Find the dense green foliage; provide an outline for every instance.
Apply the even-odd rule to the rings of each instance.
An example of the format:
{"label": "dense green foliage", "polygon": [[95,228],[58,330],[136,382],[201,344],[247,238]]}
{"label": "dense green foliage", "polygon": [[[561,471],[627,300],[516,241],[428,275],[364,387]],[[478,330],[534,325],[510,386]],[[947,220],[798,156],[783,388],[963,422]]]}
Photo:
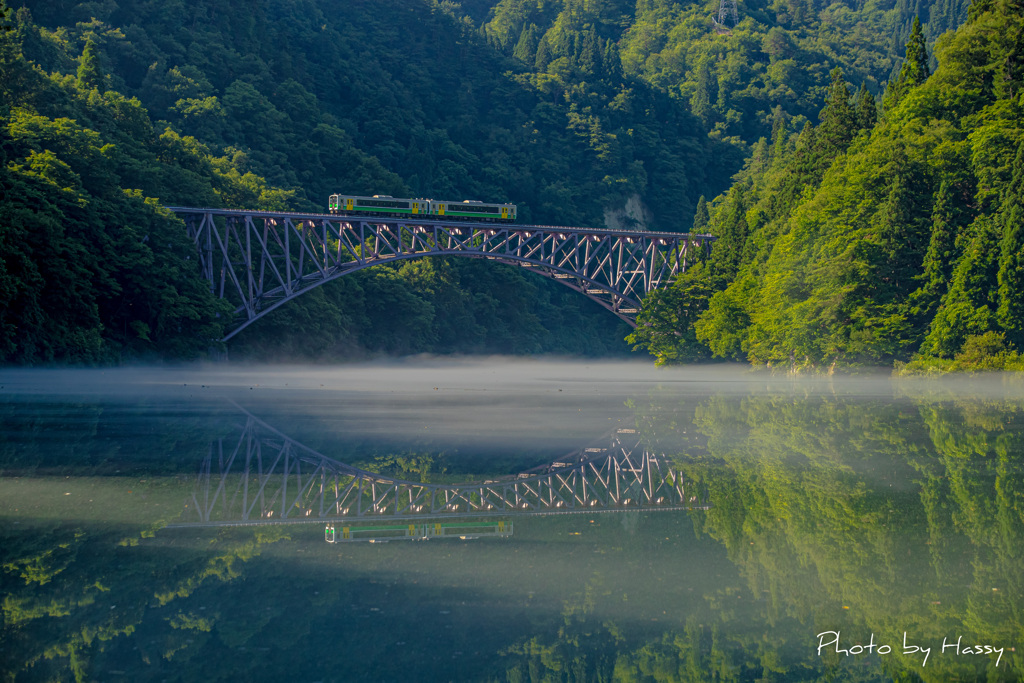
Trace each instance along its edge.
{"label": "dense green foliage", "polygon": [[73,76],[47,76],[25,60],[10,36],[0,36],[0,110],[7,112],[0,135],[4,165],[0,177],[4,197],[0,209],[0,359],[21,362],[59,359],[82,362],[116,359],[120,354],[188,356],[204,349],[222,333],[217,318],[228,311],[209,294],[190,268],[193,247],[178,222],[152,198],[199,197],[216,203],[218,195],[245,191],[242,181],[223,172],[196,141],[154,126],[137,100],[84,85],[98,77],[95,63],[80,69],[77,83]]}
{"label": "dense green foliage", "polygon": [[[64,188],[57,166],[67,163],[83,181],[75,202],[90,206],[89,230],[78,214],[51,197],[53,222],[76,232],[71,243],[25,219],[46,214],[22,200],[3,202],[13,217],[6,266],[10,282],[0,358],[16,362],[59,360],[94,362],[146,356],[189,357],[206,350],[221,333],[224,308],[202,291],[181,225],[160,209],[160,238],[123,203],[320,209],[331,191],[507,198],[495,179],[519,179],[533,187],[531,166],[541,162],[524,141],[511,141],[507,121],[520,121],[518,86],[501,75],[500,61],[448,14],[425,3],[400,23],[431,25],[416,48],[394,45],[395,21],[384,22],[372,4],[350,6],[351,16],[335,17],[341,32],[325,33],[325,12],[294,2],[285,18],[269,7],[247,22],[237,22],[228,2],[188,8],[197,20],[184,22],[185,6],[128,2],[58,8],[46,3],[17,10],[16,29],[5,42],[5,120],[17,147],[7,145],[8,198],[29,197],[17,184],[30,167],[40,179]],[[235,344],[234,354],[270,357],[349,357],[374,352],[623,353],[621,323],[570,291],[512,269],[462,262],[425,261],[398,268],[377,268],[316,291],[252,329]],[[548,182],[562,183],[575,159],[576,134],[564,129],[537,137],[540,144],[555,146],[564,165],[546,169]],[[69,130],[114,159],[113,174],[69,143],[48,142]],[[545,215],[583,222],[584,195],[576,188]],[[305,45],[308,59],[281,62],[268,44]],[[453,104],[449,93],[463,90],[487,116],[479,117]],[[160,257],[173,274],[151,267],[150,249],[176,244],[173,254]],[[439,77],[408,61],[415,52],[422,65],[444,65]],[[95,197],[100,191],[116,197],[101,213]],[[585,201],[589,216],[600,221],[600,205]],[[77,244],[85,259],[59,255]],[[21,125],[22,116],[36,116],[38,126]],[[65,273],[68,259],[79,269]],[[453,135],[472,149],[450,142]]]}
{"label": "dense green foliage", "polygon": [[[556,0],[500,0],[484,28],[490,42],[535,70],[536,83],[558,83],[571,103],[586,89],[601,93],[600,78],[610,62],[617,64],[626,79],[634,78],[688,105],[712,139],[732,142],[745,150],[760,137],[769,134],[780,112],[801,121],[815,118],[828,91],[830,71],[839,65],[858,83],[866,83],[876,92],[898,66],[914,14],[926,13],[926,33],[933,38],[956,26],[965,18],[967,2],[920,4],[914,8],[854,2],[832,4],[794,0],[741,2],[737,24],[729,17],[721,26],[715,23],[719,2],[681,2],[674,0]],[[605,122],[607,116],[596,101],[580,101],[578,107]]]}
{"label": "dense green foliage", "polygon": [[[220,336],[224,311],[202,291],[177,222],[157,207],[166,203],[320,211],[332,191],[515,201],[522,221],[685,230],[701,197],[721,193],[746,155],[764,152],[757,139],[810,121],[836,86],[828,76],[837,65],[862,88],[858,121],[869,126],[870,95],[892,76],[900,85],[915,81],[930,68],[898,70],[900,49],[915,13],[926,19],[914,38],[921,44],[962,20],[963,2],[881,7],[788,1],[743,3],[737,25],[713,26],[715,3],[503,0],[388,2],[301,0],[236,7],[230,0],[63,2],[15,0],[14,30],[3,38],[4,206],[14,219],[6,233],[0,358],[9,362],[102,361],[138,356],[191,357]],[[622,330],[607,313],[550,282],[491,265],[433,262],[375,269],[326,286],[281,309],[238,339],[234,353],[271,357],[313,357],[370,352],[622,353]],[[683,337],[693,346],[698,299]],[[25,220],[29,214],[53,219],[45,230]],[[706,358],[705,349],[674,354],[679,359]],[[696,287],[709,295],[723,286],[717,282]],[[736,245],[744,243],[747,228],[737,225]],[[803,172],[811,176],[824,170],[814,161]],[[52,187],[76,191],[59,201]],[[756,189],[736,207],[755,201]],[[35,192],[21,189],[31,176]],[[742,247],[731,257],[739,269]],[[76,144],[93,150],[78,157]]]}
{"label": "dense green foliage", "polygon": [[[643,324],[631,340],[655,353],[661,362],[705,352],[770,366],[828,368],[886,364],[918,358],[909,368],[1019,368],[1022,337],[1021,194],[1024,160],[1022,155],[1020,51],[1024,21],[1019,3],[975,3],[968,23],[936,42],[937,68],[931,76],[920,24],[913,27],[904,63],[883,98],[883,118],[875,124],[874,107],[863,89],[855,97],[837,69],[817,125],[790,132],[781,122],[770,140],[758,144],[732,189],[713,203],[709,230],[720,236],[701,282],[716,291],[687,306],[704,309],[698,318],[688,317],[675,345],[660,321],[672,318],[654,301],[642,315]],[[692,278],[683,278],[676,286],[693,288]]]}

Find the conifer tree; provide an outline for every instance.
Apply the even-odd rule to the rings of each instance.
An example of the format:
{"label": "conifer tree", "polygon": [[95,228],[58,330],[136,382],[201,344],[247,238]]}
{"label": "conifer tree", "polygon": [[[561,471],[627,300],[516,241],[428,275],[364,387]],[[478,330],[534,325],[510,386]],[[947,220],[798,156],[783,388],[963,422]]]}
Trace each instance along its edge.
{"label": "conifer tree", "polygon": [[714,232],[718,237],[713,247],[710,267],[713,275],[725,283],[731,282],[735,277],[742,263],[749,230],[746,218],[746,213],[749,206],[749,188],[746,183],[737,183],[730,190],[722,207],[716,214]]}
{"label": "conifer tree", "polygon": [[698,70],[696,90],[691,98],[691,110],[694,115],[701,119],[705,127],[709,127],[713,121],[713,104],[718,98],[718,82],[711,68],[711,59],[710,55],[705,55],[701,61]]}
{"label": "conifer tree", "polygon": [[586,75],[590,76],[595,74],[599,66],[600,54],[598,43],[598,39],[595,31],[591,30],[586,32],[585,36],[582,42],[579,60],[579,65],[582,72]]}
{"label": "conifer tree", "polygon": [[538,72],[544,72],[552,59],[552,49],[546,33],[539,39],[535,61],[535,67]]}
{"label": "conifer tree", "polygon": [[911,88],[924,82],[929,76],[928,56],[923,32],[919,18],[915,17],[910,37],[906,46],[906,55],[899,74],[895,80],[889,83],[883,101],[883,109],[890,112]]}
{"label": "conifer tree", "polygon": [[931,317],[942,297],[946,294],[955,261],[954,254],[956,236],[958,229],[956,199],[952,184],[944,179],[937,193],[932,214],[930,242],[923,261],[920,287],[912,296],[915,306],[915,312],[918,317],[927,319]]}
{"label": "conifer tree", "polygon": [[531,23],[530,25],[524,28],[516,45],[513,52],[513,56],[521,61],[528,63],[534,61],[538,41],[536,35],[538,30],[536,25]]}
{"label": "conifer tree", "polygon": [[798,151],[806,152],[813,148],[817,141],[817,133],[812,123],[807,120],[797,138],[796,147]]}
{"label": "conifer tree", "polygon": [[698,234],[705,233],[710,219],[706,198],[701,194],[696,208],[693,223],[693,232]]}
{"label": "conifer tree", "polygon": [[771,159],[772,164],[779,162],[785,154],[787,148],[788,136],[787,126],[785,116],[780,106],[777,106],[774,112],[773,119]]}
{"label": "conifer tree", "polygon": [[103,92],[104,88],[104,76],[101,67],[97,48],[95,42],[90,35],[87,41],[81,57],[77,73],[77,83],[79,87],[86,89],[96,88]]}
{"label": "conifer tree", "polygon": [[1019,149],[1014,163],[1012,180],[1004,195],[1001,214],[1001,220],[1003,232],[998,277],[998,298],[997,321],[1006,332],[1008,340],[1019,350],[1024,350],[1024,144]]}
{"label": "conifer tree", "polygon": [[622,77],[621,62],[621,56],[617,44],[613,41],[609,40],[606,45],[603,57],[604,70],[606,78],[610,83],[614,84],[620,82]]}
{"label": "conifer tree", "polygon": [[845,151],[857,129],[857,114],[850,100],[850,92],[841,69],[837,67],[830,72],[832,80],[828,93],[828,98],[819,118],[820,122],[817,133],[817,149],[830,159]]}
{"label": "conifer tree", "polygon": [[895,301],[902,304],[910,293],[909,288],[919,275],[926,251],[930,225],[929,217],[919,215],[921,207],[927,205],[927,196],[920,196],[915,178],[921,174],[911,164],[904,149],[898,146],[891,151],[893,157],[886,170],[890,177],[886,199],[882,203],[872,222],[881,240],[879,256],[881,260],[876,273],[880,281],[876,285]]}
{"label": "conifer tree", "polygon": [[867,88],[866,83],[863,83],[855,99],[855,108],[858,127],[863,130],[871,130],[877,122],[877,105],[874,97]]}
{"label": "conifer tree", "polygon": [[1007,55],[1002,64],[1002,77],[999,83],[999,94],[1006,99],[1011,99],[1020,92],[1024,83],[1024,21],[1017,20],[1015,27],[1012,31],[1012,37]]}

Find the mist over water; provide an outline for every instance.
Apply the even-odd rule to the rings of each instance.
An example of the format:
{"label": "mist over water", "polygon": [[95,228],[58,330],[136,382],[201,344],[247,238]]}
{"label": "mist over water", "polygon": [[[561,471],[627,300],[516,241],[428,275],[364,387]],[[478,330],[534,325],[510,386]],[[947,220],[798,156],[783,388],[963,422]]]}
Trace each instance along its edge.
{"label": "mist over water", "polygon": [[397,446],[403,442],[429,440],[438,447],[483,448],[561,449],[578,447],[632,420],[635,411],[628,406],[648,399],[693,401],[700,397],[766,395],[815,398],[842,397],[849,400],[902,400],[909,397],[966,398],[981,400],[1016,400],[1024,396],[1024,383],[998,375],[938,380],[895,380],[886,374],[829,377],[772,375],[735,364],[658,368],[645,361],[615,362],[536,360],[494,357],[452,360],[424,358],[329,366],[287,365],[188,365],[177,367],[130,367],[111,369],[12,369],[0,371],[0,396],[15,401],[74,401],[132,405],[153,405],[187,412],[233,411],[235,404],[291,434],[296,429],[344,439],[363,439]]}
{"label": "mist over water", "polygon": [[657,369],[647,362],[624,363],[547,361],[490,358],[466,360],[416,360],[332,366],[186,366],[178,368],[127,368],[96,370],[11,370],[0,374],[4,395],[32,400],[56,398],[129,404],[162,404],[186,411],[230,410],[234,402],[294,436],[295,429],[332,434],[341,439],[363,439],[393,444],[430,441],[438,448],[531,449],[557,451],[579,447],[632,419],[626,403],[659,387],[679,385],[687,392],[700,394],[718,390],[745,392],[761,383],[740,366],[688,369]]}
{"label": "mist over water", "polygon": [[[199,366],[70,370],[0,370],[0,589],[4,594],[0,647],[16,680],[129,677],[134,680],[263,680],[288,675],[308,679],[522,680],[574,670],[575,680],[639,678],[659,661],[667,680],[690,680],[724,662],[737,680],[763,678],[773,670],[778,680],[890,680],[895,672],[925,680],[1018,680],[1024,670],[1018,614],[1023,610],[1024,390],[1019,380],[999,375],[938,381],[896,381],[887,376],[795,378],[750,372],[746,367],[655,368],[643,362],[422,358],[341,366]],[[245,508],[284,481],[270,470],[239,479],[239,463],[252,452],[256,419],[267,468],[286,437],[302,448],[393,480],[449,485],[515,477],[609,444],[656,458],[686,490],[687,506],[706,493],[709,510],[635,508],[636,494],[623,494],[613,506],[496,517],[514,529],[509,538],[329,544],[314,504],[308,523],[277,525],[280,507]],[[862,642],[898,644],[903,633],[934,650],[926,666],[912,653],[853,655],[818,647],[818,633],[841,631],[840,650]],[[180,527],[209,502],[226,519],[248,508],[257,524],[240,527]],[[999,655],[941,654],[942,639],[960,637],[1004,651]],[[335,524],[377,529],[384,521],[355,519]],[[381,534],[402,534],[415,520],[403,519]]]}

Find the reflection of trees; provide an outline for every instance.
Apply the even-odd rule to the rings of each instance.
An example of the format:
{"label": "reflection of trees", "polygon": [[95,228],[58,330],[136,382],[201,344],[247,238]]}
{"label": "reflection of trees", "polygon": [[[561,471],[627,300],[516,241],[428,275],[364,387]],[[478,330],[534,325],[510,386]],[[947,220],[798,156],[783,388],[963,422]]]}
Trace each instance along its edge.
{"label": "reflection of trees", "polygon": [[[364,470],[401,479],[416,481],[423,483],[433,483],[437,479],[436,475],[432,477],[432,471],[435,467],[438,457],[431,453],[405,452],[407,453],[378,455],[369,461],[357,460],[348,464]],[[443,475],[446,468],[442,468],[437,474]]]}
{"label": "reflection of trees", "polygon": [[593,610],[596,592],[600,590],[598,577],[592,577],[585,585],[582,593],[572,596],[566,601],[562,613],[562,621],[555,639],[547,644],[543,638],[537,636],[509,648],[502,653],[507,664],[504,677],[510,682],[520,682],[545,680],[551,678],[553,674],[560,674],[556,680],[591,681],[610,681],[615,670],[615,658],[622,639],[614,630],[592,622],[589,618]]}
{"label": "reflection of trees", "polygon": [[[647,437],[665,446],[678,433],[689,430],[679,451],[703,466],[714,506],[705,516],[704,531],[725,544],[731,560],[740,566],[755,597],[767,598],[766,628],[786,614],[805,624],[804,631],[845,628],[897,643],[904,630],[939,646],[946,635],[1008,648],[999,670],[988,672],[997,679],[1017,679],[1024,662],[1008,649],[1021,641],[1024,514],[1024,413],[1018,403],[916,397],[912,400],[867,400],[853,396],[812,396],[781,393],[761,396],[716,396],[675,410],[657,397],[638,412]],[[934,680],[981,675],[995,658],[953,657],[947,654],[923,669],[904,659],[901,666]],[[689,419],[673,420],[673,413],[693,415]]]}
{"label": "reflection of trees", "polygon": [[[195,455],[207,449],[211,436],[219,432],[218,415],[192,420],[157,415],[141,404],[36,404],[0,403],[0,418],[5,422],[7,439],[0,440],[0,467],[7,478],[2,496],[11,510],[0,530],[0,587],[2,618],[0,629],[4,680],[95,680],[99,672],[92,667],[95,658],[128,636],[136,636],[144,657],[157,663],[182,647],[211,620],[181,612],[176,604],[202,584],[226,582],[240,575],[240,566],[283,535],[282,530],[261,530],[256,534],[211,536],[203,548],[155,543],[153,531],[178,514],[194,473]],[[161,634],[143,642],[138,638],[155,616]],[[175,477],[175,471],[187,472],[189,476]]]}
{"label": "reflection of trees", "polygon": [[[598,574],[580,576],[579,590],[565,600],[560,613],[532,613],[532,622],[489,635],[500,655],[483,670],[424,669],[460,679],[678,681],[952,679],[1016,680],[1024,671],[1020,653],[1006,652],[999,670],[990,670],[994,658],[941,656],[937,651],[944,635],[1009,647],[1021,643],[1024,521],[1024,412],[1017,403],[915,395],[883,400],[776,392],[752,396],[721,396],[677,401],[657,394],[635,408],[642,436],[659,452],[673,452],[685,476],[708,487],[714,508],[692,515],[701,534],[722,543],[743,579],[701,587],[674,629],[599,616],[622,592]],[[279,665],[279,653],[325,652],[325,660],[358,676],[401,676],[399,661],[368,625],[369,606],[391,600],[409,605],[394,641],[430,637],[442,590],[402,585],[380,586],[371,575],[357,583],[303,577],[301,597],[279,580],[294,566],[273,558],[250,562],[288,531],[272,527],[210,531],[200,543],[152,533],[161,515],[141,515],[132,511],[134,524],[100,525],[28,517],[0,529],[2,640],[8,679],[93,679],[101,669],[125,669],[127,678],[152,678],[154,669],[172,666],[176,675],[214,680]],[[926,668],[897,652],[880,666],[814,656],[813,633],[841,628],[845,640],[899,643],[903,631],[935,648]],[[381,470],[437,476],[438,461],[416,452],[374,461]],[[208,435],[199,433],[159,442],[161,458],[178,451],[204,452]],[[189,480],[147,490],[175,512]],[[121,456],[92,443],[88,463],[105,472]],[[5,455],[37,468],[46,466],[44,449],[34,447]],[[322,662],[315,658],[298,666],[313,681]],[[139,491],[138,477],[109,484]],[[702,570],[680,559],[679,575]],[[467,628],[466,642],[484,636]],[[528,634],[509,646],[511,632]],[[40,442],[49,427],[38,424]],[[331,625],[312,633],[311,624]]]}
{"label": "reflection of trees", "polygon": [[[506,652],[510,680],[588,680],[574,674],[596,646],[615,651],[614,679],[627,681],[854,680],[1018,680],[1024,671],[1021,654],[1009,651],[1024,637],[1024,564],[1021,560],[1024,529],[1024,412],[1019,401],[985,401],[939,395],[878,399],[793,390],[750,396],[672,397],[660,392],[633,406],[646,443],[659,450],[678,453],[677,465],[690,480],[701,479],[708,487],[714,507],[700,515],[699,529],[723,544],[746,579],[751,609],[737,610],[733,586],[705,595],[706,608],[688,618],[685,629],[665,633],[645,644],[625,641],[614,624],[586,624],[586,614],[574,613],[573,629],[589,634],[585,643],[564,627],[557,642],[545,643],[535,638]],[[875,634],[876,641],[899,645],[904,631],[934,650],[926,668],[895,646],[893,657],[872,657],[867,667],[837,657],[816,657],[813,634],[838,629],[855,644]],[[940,653],[943,637],[1006,647],[999,669],[991,656],[956,656]]]}
{"label": "reflection of trees", "polygon": [[121,636],[135,635],[144,662],[157,664],[209,633],[214,614],[183,612],[176,605],[203,584],[228,582],[242,575],[242,565],[260,553],[265,545],[286,537],[283,529],[263,529],[245,534],[222,534],[211,538],[204,548],[157,547],[124,542],[125,527],[88,532],[58,523],[24,529],[3,539],[9,549],[24,548],[24,533],[30,534],[36,543],[58,550],[23,556],[4,565],[3,592],[3,625],[0,635],[9,667],[4,677],[8,680],[62,680],[72,677],[77,681],[96,679],[97,672],[91,668],[92,659],[118,642]]}
{"label": "reflection of trees", "polygon": [[[609,622],[598,624],[579,615],[566,618],[556,641],[546,644],[537,636],[502,653],[507,663],[505,675],[507,681],[568,681],[582,683],[593,681],[650,682],[666,683],[680,681],[728,683],[759,680],[820,681],[833,667],[807,655],[806,648],[787,647],[783,641],[784,635],[760,631],[756,628],[764,624],[755,622],[748,631],[742,624],[728,623],[729,634],[722,626],[700,623],[697,616],[690,617],[682,630],[666,632],[644,644],[639,644],[622,636],[617,625]],[[877,680],[874,672],[851,673],[846,666],[842,681]]]}
{"label": "reflection of trees", "polygon": [[[918,467],[927,479],[922,499],[930,510],[929,528],[933,562],[939,581],[949,576],[947,583],[957,578],[968,587],[962,598],[963,614],[953,614],[944,610],[942,621],[953,622],[960,617],[966,630],[989,637],[995,642],[1020,643],[1024,632],[1024,478],[1024,412],[1017,405],[1001,402],[983,404],[960,402],[930,403],[921,406],[921,413],[935,450],[934,458]],[[1013,657],[1019,672],[1023,667],[1020,654]],[[970,562],[957,561],[961,551]]]}

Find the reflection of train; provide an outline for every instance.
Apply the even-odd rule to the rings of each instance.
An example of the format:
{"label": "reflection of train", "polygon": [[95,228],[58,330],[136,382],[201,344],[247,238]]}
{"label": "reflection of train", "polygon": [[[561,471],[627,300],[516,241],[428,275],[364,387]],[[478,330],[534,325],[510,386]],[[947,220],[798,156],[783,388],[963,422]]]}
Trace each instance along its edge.
{"label": "reflection of train", "polygon": [[516,221],[516,204],[492,204],[469,200],[459,202],[440,200],[395,198],[384,195],[376,195],[370,197],[335,194],[329,197],[329,213],[336,214],[399,217],[422,216],[438,219],[482,221],[511,222]]}

